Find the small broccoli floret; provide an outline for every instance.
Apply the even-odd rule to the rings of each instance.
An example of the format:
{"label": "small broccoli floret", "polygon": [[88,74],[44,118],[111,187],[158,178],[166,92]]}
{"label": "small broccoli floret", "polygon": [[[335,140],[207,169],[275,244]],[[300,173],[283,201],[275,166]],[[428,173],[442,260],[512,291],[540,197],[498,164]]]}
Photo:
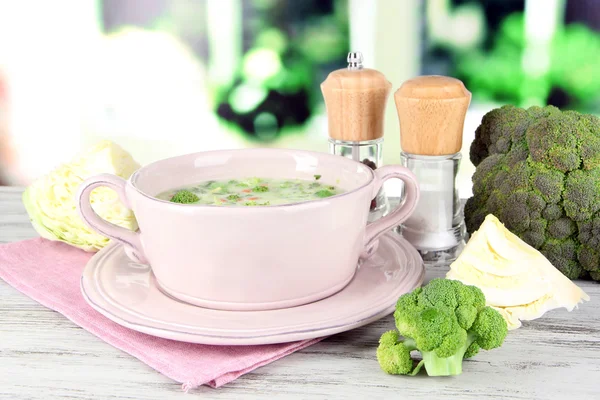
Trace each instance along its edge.
{"label": "small broccoli floret", "polygon": [[463,329],[468,330],[475,320],[478,314],[485,306],[485,297],[481,289],[475,286],[464,286],[464,289],[458,291],[458,306],[455,311],[456,316],[459,324]]}
{"label": "small broccoli floret", "polygon": [[418,288],[409,293],[404,295],[399,298],[396,304],[394,315],[395,322],[398,330],[408,337],[414,337],[416,334],[416,326],[411,322],[409,323],[411,315],[420,309],[419,302],[419,297],[422,291],[422,288]]}
{"label": "small broccoli floret", "polygon": [[[501,346],[507,333],[507,323],[496,310],[485,306],[485,298],[482,291],[477,287],[465,285],[459,281],[444,279],[434,279],[426,286],[399,297],[394,314],[397,331],[387,332],[381,337],[377,357],[382,369],[387,373],[394,374],[415,375],[423,365],[429,376],[459,375],[462,371],[462,362],[464,358],[473,356],[482,348],[488,350]],[[423,360],[415,367],[410,355],[411,350],[419,350]]]}
{"label": "small broccoli floret", "polygon": [[561,200],[561,196],[564,190],[564,174],[558,171],[545,167],[544,164],[535,164],[531,163],[530,166],[532,167],[531,182],[536,192],[548,203],[557,203]]}
{"label": "small broccoli floret", "polygon": [[524,136],[525,132],[532,120],[530,115],[527,111],[511,105],[507,105],[500,108],[495,109],[489,112],[483,117],[481,125],[477,128],[475,140],[472,143],[470,150],[470,157],[474,165],[476,166],[491,154],[500,153],[504,154],[508,152],[514,142],[518,141]]}
{"label": "small broccoli floret", "polygon": [[479,312],[473,324],[470,328],[469,335],[473,336],[473,341],[481,348],[485,350],[490,350],[501,346],[508,332],[507,324],[506,322],[499,312],[488,306],[486,306]]}
{"label": "small broccoli floret", "polygon": [[570,279],[576,279],[583,274],[583,269],[579,262],[577,262],[577,245],[574,239],[566,239],[568,240],[547,239],[547,240],[540,250],[552,264],[562,272],[566,276]]}
{"label": "small broccoli floret", "polygon": [[593,247],[600,247],[600,216],[597,212],[594,217],[586,221],[579,222],[577,223],[578,231],[578,239],[582,244],[587,245]]}
{"label": "small broccoli floret", "polygon": [[179,190],[171,199],[170,201],[175,203],[186,204],[194,203],[198,201],[199,201],[199,197],[195,194],[187,190]]}
{"label": "small broccoli floret", "polygon": [[596,169],[591,171],[586,171],[580,170],[571,172],[566,178],[565,183],[565,189],[563,197],[564,207],[566,215],[575,221],[585,221],[590,219],[594,213],[600,210],[600,169]]}
{"label": "small broccoli floret", "polygon": [[563,210],[561,206],[557,204],[548,204],[544,210],[543,211],[542,216],[545,220],[550,221],[559,220],[557,219],[561,218],[564,214]]}
{"label": "small broccoli floret", "polygon": [[403,343],[398,341],[398,332],[394,330],[386,332],[382,335],[379,342],[379,346],[377,350],[377,358],[383,371],[389,374],[404,374],[402,375],[410,374],[414,368],[414,363],[410,355],[410,351],[414,350]]}
{"label": "small broccoli floret", "polygon": [[560,239],[566,239],[575,233],[577,228],[575,222],[568,218],[564,217],[556,220],[552,221],[548,225],[548,231],[553,238]]}
{"label": "small broccoli floret", "polygon": [[580,168],[581,162],[581,158],[576,150],[578,139],[576,132],[578,119],[578,114],[574,115],[566,112],[554,114],[546,118],[540,119],[529,127],[526,132],[527,143],[532,159],[537,162],[544,164],[564,173]]}
{"label": "small broccoli floret", "polygon": [[589,170],[600,167],[600,135],[597,134],[600,132],[600,118],[594,115],[581,115],[577,127],[578,134],[581,139],[579,142],[579,149],[583,164],[583,169]]}
{"label": "small broccoli floret", "polygon": [[466,202],[464,208],[464,214],[470,217],[465,219],[465,223],[468,231],[472,232],[476,231],[483,222],[487,214],[486,207],[480,203],[478,197],[470,197]]}

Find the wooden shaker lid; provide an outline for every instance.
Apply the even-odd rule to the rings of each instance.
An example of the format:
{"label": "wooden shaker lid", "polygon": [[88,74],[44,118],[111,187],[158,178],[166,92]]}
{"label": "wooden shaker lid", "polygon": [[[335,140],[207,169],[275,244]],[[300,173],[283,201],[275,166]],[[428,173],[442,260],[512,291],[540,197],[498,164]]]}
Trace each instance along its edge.
{"label": "wooden shaker lid", "polygon": [[454,78],[442,76],[420,76],[404,82],[395,93],[394,97],[400,124],[401,146],[403,151],[411,154],[428,155],[434,156],[455,154],[461,151],[464,121],[471,98],[471,94],[460,80]]}
{"label": "wooden shaker lid", "polygon": [[391,88],[391,84],[382,73],[376,70],[364,68],[360,65],[356,68],[345,68],[331,72],[321,85],[321,89],[324,99],[328,116],[329,136],[334,139],[348,141],[363,141],[381,138],[383,134],[384,113]]}

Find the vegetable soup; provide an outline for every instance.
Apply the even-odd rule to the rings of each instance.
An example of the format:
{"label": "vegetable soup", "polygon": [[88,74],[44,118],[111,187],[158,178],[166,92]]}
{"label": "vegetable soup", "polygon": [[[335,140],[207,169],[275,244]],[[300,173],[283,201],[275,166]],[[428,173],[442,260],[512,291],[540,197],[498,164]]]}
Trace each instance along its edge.
{"label": "vegetable soup", "polygon": [[321,175],[314,175],[314,180],[290,179],[279,179],[255,178],[220,180],[212,180],[160,193],[157,198],[177,203],[206,205],[241,206],[263,206],[287,204],[320,199],[343,193],[338,187],[320,182]]}

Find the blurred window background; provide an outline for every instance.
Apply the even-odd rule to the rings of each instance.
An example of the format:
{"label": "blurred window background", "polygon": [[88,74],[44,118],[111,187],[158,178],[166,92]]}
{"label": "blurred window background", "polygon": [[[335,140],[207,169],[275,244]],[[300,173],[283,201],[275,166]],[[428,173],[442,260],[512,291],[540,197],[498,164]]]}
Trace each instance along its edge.
{"label": "blurred window background", "polygon": [[[403,81],[419,74],[451,75],[463,80],[473,96],[464,131],[463,162],[458,183],[462,196],[470,195],[470,178],[474,168],[468,160],[468,148],[483,114],[506,103],[524,106],[548,104],[600,114],[600,1],[590,0],[109,0],[0,1],[0,185],[26,185],[61,162],[67,161],[78,151],[101,139],[113,140],[132,153],[141,163],[188,152],[241,147],[288,147],[327,152],[327,124],[319,85],[330,71],[344,67],[348,50],[364,52],[365,66],[381,70],[397,89]],[[386,111],[384,163],[398,163],[400,150],[397,117],[391,96]]]}

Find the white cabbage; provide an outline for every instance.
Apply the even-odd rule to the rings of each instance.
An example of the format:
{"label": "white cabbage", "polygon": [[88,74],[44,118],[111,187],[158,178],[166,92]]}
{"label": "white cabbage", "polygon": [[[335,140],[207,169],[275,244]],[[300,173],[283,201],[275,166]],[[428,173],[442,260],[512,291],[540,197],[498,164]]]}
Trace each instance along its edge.
{"label": "white cabbage", "polygon": [[509,329],[515,329],[521,326],[521,321],[539,319],[545,312],[558,308],[565,308],[571,312],[579,303],[589,300],[589,296],[551,264],[541,253],[512,233],[494,216],[489,214],[478,230],[473,234],[464,250],[452,264],[445,278],[458,280],[466,284],[479,287],[485,295],[486,303],[500,312],[507,322]]}
{"label": "white cabbage", "polygon": [[[91,148],[75,157],[71,162],[61,165],[50,173],[31,184],[23,193],[23,202],[35,230],[45,239],[61,241],[89,252],[95,252],[107,245],[110,240],[89,228],[78,215],[75,196],[81,183],[89,177],[104,173],[110,173],[126,179],[140,166],[129,153],[111,141],[102,141]],[[99,187],[92,191],[91,196],[92,207],[99,216],[112,223],[131,230],[137,230],[137,223],[132,212],[121,203],[116,192],[106,187]]]}

